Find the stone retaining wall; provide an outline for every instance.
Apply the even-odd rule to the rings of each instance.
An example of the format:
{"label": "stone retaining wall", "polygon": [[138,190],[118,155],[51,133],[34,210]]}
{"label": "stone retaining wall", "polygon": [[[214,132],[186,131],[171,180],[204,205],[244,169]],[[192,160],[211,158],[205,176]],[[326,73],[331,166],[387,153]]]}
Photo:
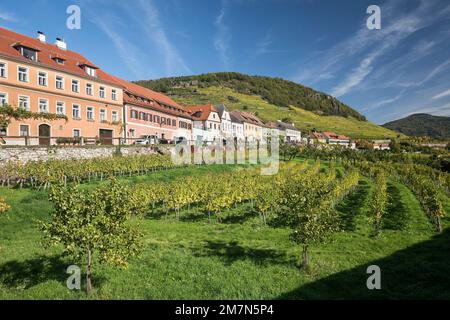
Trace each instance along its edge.
{"label": "stone retaining wall", "polygon": [[[44,161],[52,159],[64,160],[71,159],[83,159],[105,157],[111,157],[117,149],[116,147],[94,147],[89,147],[9,147],[0,147],[0,164],[9,161],[19,161],[25,163],[29,161]],[[132,146],[121,147],[121,152],[123,156],[150,154],[157,154],[156,148],[141,146],[138,147]],[[165,153],[169,152],[169,147],[157,147],[159,151]]]}

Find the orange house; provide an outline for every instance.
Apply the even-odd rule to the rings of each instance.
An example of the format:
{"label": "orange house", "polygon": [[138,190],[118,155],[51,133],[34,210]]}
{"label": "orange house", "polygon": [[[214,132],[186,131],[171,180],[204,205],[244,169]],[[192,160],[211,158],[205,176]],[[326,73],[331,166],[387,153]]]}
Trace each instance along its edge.
{"label": "orange house", "polygon": [[125,125],[125,139],[130,145],[143,136],[154,136],[160,139],[165,139],[171,142],[179,138],[183,138],[191,141],[192,119],[189,113],[174,101],[168,97],[162,94],[127,81],[112,76],[113,81],[124,88],[123,101],[123,118]]}
{"label": "orange house", "polygon": [[0,108],[6,104],[34,112],[43,112],[65,115],[68,120],[12,120],[7,128],[0,128],[0,135],[7,144],[36,144],[45,145],[58,143],[58,138],[80,138],[79,141],[100,141],[104,144],[117,144],[122,132],[123,88],[110,76],[80,54],[67,50],[67,44],[61,39],[57,39],[55,44],[47,43],[45,35],[39,32],[37,40],[0,27]]}

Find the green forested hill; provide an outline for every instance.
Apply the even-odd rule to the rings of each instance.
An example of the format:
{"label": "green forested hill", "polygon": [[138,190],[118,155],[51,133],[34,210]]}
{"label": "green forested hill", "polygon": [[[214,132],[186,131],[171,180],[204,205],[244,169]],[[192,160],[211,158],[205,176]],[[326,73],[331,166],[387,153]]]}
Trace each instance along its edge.
{"label": "green forested hill", "polygon": [[195,76],[178,77],[153,80],[143,80],[135,83],[166,94],[182,105],[189,105],[210,103],[217,104],[223,103],[231,110],[246,110],[254,113],[262,119],[266,121],[283,120],[295,123],[298,128],[307,131],[315,130],[324,131],[333,131],[356,138],[382,138],[395,137],[397,133],[367,121],[363,115],[331,96],[283,79],[255,76],[250,76],[237,73],[214,73]]}
{"label": "green forested hill", "polygon": [[428,136],[433,138],[442,139],[450,139],[450,117],[439,116],[435,116],[427,114],[414,114],[402,119],[397,120],[384,124],[383,126],[392,130],[395,130],[404,134],[412,136]]}
{"label": "green forested hill", "polygon": [[331,96],[293,82],[278,78],[265,77],[261,76],[251,76],[238,73],[225,72],[221,73],[212,73],[192,76],[165,78],[157,80],[143,81],[139,81],[138,84],[148,87],[160,92],[169,93],[175,89],[193,87],[197,86],[201,88],[215,87],[220,86],[229,88],[239,93],[251,95],[258,95],[268,102],[276,106],[288,108],[293,105],[320,115],[335,115],[347,117],[352,117],[359,120],[365,120],[365,117],[353,109]]}

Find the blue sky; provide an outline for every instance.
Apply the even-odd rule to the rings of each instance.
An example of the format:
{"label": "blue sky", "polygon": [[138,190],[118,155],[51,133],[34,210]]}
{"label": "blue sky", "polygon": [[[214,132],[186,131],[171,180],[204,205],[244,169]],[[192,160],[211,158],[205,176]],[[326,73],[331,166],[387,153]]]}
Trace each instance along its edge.
{"label": "blue sky", "polygon": [[[107,71],[129,80],[145,79],[223,71],[232,71],[285,78],[333,95],[364,114],[372,121],[381,123],[419,112],[450,116],[450,2],[446,0],[328,0],[137,0],[33,0],[3,0],[0,4],[0,25],[18,32],[33,36],[37,30],[45,31],[49,42],[59,35],[65,39],[70,49],[81,53]],[[367,7],[372,4],[380,5],[382,12],[382,30],[366,29]],[[66,7],[75,3],[81,7],[81,30],[66,29]]]}

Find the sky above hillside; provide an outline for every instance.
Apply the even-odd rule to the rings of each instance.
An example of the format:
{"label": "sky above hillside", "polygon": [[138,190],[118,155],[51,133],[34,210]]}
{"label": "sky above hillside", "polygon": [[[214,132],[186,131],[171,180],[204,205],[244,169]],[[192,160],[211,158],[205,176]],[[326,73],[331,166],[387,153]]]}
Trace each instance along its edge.
{"label": "sky above hillside", "polygon": [[[285,78],[333,95],[367,116],[371,121],[382,123],[419,112],[450,116],[450,2],[446,0],[369,0],[322,0],[128,0],[124,1],[106,0],[33,0],[9,0],[0,2],[0,26],[31,36],[38,30],[45,32],[49,42],[60,36],[66,40],[69,49],[79,52],[107,71],[129,80],[135,80],[223,71],[232,71]],[[381,30],[370,30],[366,27],[367,7],[372,4],[381,6]],[[81,10],[81,30],[69,30],[66,26],[67,6],[77,4]]]}

